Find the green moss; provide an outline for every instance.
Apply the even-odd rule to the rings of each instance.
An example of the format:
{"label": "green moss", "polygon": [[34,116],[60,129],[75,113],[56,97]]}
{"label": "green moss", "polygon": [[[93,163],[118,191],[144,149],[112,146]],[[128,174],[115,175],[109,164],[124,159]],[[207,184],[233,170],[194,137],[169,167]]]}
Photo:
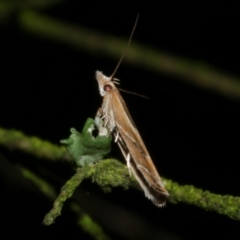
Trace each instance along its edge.
{"label": "green moss", "polygon": [[127,167],[120,162],[116,160],[112,159],[108,159],[100,162],[96,164],[95,171],[95,172],[92,176],[92,181],[96,183],[106,192],[110,192],[112,187],[118,187],[120,186],[124,188],[124,189],[128,189],[130,182],[129,174],[127,170]]}

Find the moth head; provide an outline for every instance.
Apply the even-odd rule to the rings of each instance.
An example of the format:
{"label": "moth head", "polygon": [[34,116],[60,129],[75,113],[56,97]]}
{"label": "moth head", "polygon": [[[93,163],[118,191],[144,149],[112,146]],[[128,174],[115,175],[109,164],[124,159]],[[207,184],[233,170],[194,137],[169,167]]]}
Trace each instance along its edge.
{"label": "moth head", "polygon": [[117,79],[110,77],[105,76],[101,71],[96,71],[96,78],[98,82],[100,94],[101,96],[105,96],[106,92],[108,92],[112,90],[112,89],[116,89],[116,86],[115,86],[113,81],[115,81],[115,84],[118,79]]}

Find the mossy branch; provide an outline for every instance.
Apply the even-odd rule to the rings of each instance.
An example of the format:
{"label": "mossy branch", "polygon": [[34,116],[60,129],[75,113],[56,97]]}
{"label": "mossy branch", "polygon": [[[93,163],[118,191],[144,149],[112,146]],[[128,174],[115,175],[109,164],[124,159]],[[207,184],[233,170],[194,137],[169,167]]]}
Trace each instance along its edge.
{"label": "mossy branch", "polygon": [[40,10],[52,7],[64,1],[65,0],[34,0],[28,1],[10,0],[0,0],[0,24],[7,22],[7,21],[11,16],[17,12],[28,9],[36,9]]}
{"label": "mossy branch", "polygon": [[26,153],[33,155],[39,158],[44,158],[52,161],[56,161],[60,159],[66,158],[67,154],[66,155],[66,150],[65,148],[61,146],[57,146],[53,144],[48,141],[41,140],[40,138],[32,136],[27,136],[23,133],[20,131],[10,129],[10,130],[5,129],[0,127],[0,145],[2,145],[10,150],[19,150]]}
{"label": "mossy branch", "polygon": [[[71,190],[65,188],[70,184],[71,178],[62,189],[60,196],[58,198],[56,192],[53,186],[43,179],[38,176],[30,170],[24,167],[20,167],[19,169],[23,176],[30,181],[34,183],[37,188],[46,196],[53,201],[55,200],[54,207],[45,217],[43,223],[46,225],[50,225],[59,214],[60,216],[62,206],[67,197],[63,196],[64,194],[69,196],[70,198],[71,194]],[[99,225],[85,212],[74,202],[71,202],[70,207],[71,211],[77,214],[78,218],[77,223],[85,232],[91,235],[94,239],[99,240],[108,240],[110,239],[104,232],[100,225]],[[72,178],[76,179],[75,187],[77,187],[81,180],[81,172],[79,168],[77,172]],[[70,189],[74,192],[74,188],[70,185]],[[67,190],[64,192],[65,189]]]}
{"label": "mossy branch", "polygon": [[[240,78],[233,76],[200,61],[196,61],[182,57],[176,57],[165,52],[138,44],[133,41],[130,48],[125,56],[124,61],[158,73],[176,77],[180,80],[193,84],[201,88],[209,90],[229,98],[240,100]],[[126,39],[121,39],[108,35],[98,33],[94,31],[60,21],[50,17],[44,16],[36,12],[27,10],[19,12],[19,25],[24,30],[42,37],[51,39],[55,41],[64,43],[72,47],[93,53],[102,53],[118,60],[122,53],[127,41]]]}
{"label": "mossy branch", "polygon": [[82,211],[78,204],[73,204],[75,203],[71,204],[71,209],[75,212],[80,212],[81,214],[81,218],[79,218],[78,223],[86,233],[90,234],[92,236],[97,240],[110,240],[109,236],[106,235],[101,227],[97,223],[92,220],[90,216]]}
{"label": "mossy branch", "polygon": [[34,0],[28,1],[10,0],[0,0],[0,9],[0,13],[2,13],[1,11],[5,11],[7,12],[19,10],[28,9],[43,9],[51,7],[60,3],[64,1],[65,0]]}
{"label": "mossy branch", "polygon": [[240,197],[236,197],[229,195],[222,195],[211,193],[210,191],[206,191],[197,188],[191,185],[182,186],[177,183],[170,180],[164,179],[165,186],[169,190],[170,194],[169,201],[175,204],[181,202],[199,207],[208,211],[212,211],[229,217],[236,220],[240,220]]}
{"label": "mossy branch", "polygon": [[[163,179],[164,183],[170,194],[169,201],[173,203],[181,202],[197,206],[206,210],[211,211],[228,216],[229,217],[236,220],[240,220],[240,197],[235,197],[227,195],[218,195],[210,192],[195,188],[194,186],[182,186],[170,180]],[[61,209],[62,202],[71,196],[72,192],[84,178],[90,178],[104,189],[104,191],[110,191],[111,187],[121,186],[127,189],[130,184],[128,175],[128,171],[125,165],[115,160],[110,159],[101,161],[94,165],[88,166],[83,166],[83,168],[79,168],[76,174],[67,183],[70,187],[69,189],[64,187],[62,192],[59,198],[59,203],[54,206],[60,209],[54,210],[58,213],[53,213],[57,216]],[[34,137],[29,137],[18,131],[0,128],[0,144],[5,147],[12,150],[22,150],[33,155],[40,156],[51,160],[59,160],[60,156],[64,155],[62,147],[55,146],[48,141],[46,149],[45,145],[45,141],[41,141],[40,139]],[[38,147],[35,147],[33,152],[32,147],[37,139],[38,143]],[[20,144],[22,140],[25,144]]]}
{"label": "mossy branch", "polygon": [[56,217],[57,217],[61,214],[61,210],[65,201],[72,196],[75,190],[80,184],[84,179],[91,178],[91,180],[97,184],[102,188],[104,192],[110,192],[112,187],[116,187],[120,186],[127,190],[130,184],[130,179],[126,168],[123,164],[118,161],[113,159],[106,160],[101,161],[94,165],[87,165],[81,168],[78,168],[75,175],[73,175],[71,179],[67,181],[67,183],[62,187],[61,192],[57,199],[54,201],[53,208],[45,217],[43,221],[44,225],[49,225],[53,223]]}
{"label": "mossy branch", "polygon": [[71,197],[74,191],[80,184],[84,178],[85,177],[85,173],[87,170],[87,168],[83,169],[81,168],[79,169],[78,169],[75,175],[69,180],[67,182],[61,189],[61,193],[60,194],[54,202],[53,207],[53,208],[45,217],[43,221],[43,224],[46,225],[51,225],[54,221],[57,216],[61,215],[61,211],[64,203],[67,199]]}

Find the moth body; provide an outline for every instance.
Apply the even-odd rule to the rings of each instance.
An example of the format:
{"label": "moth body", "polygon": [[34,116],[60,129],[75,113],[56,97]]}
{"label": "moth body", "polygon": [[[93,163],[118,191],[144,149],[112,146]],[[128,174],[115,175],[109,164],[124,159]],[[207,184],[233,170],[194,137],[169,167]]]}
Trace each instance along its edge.
{"label": "moth body", "polygon": [[124,101],[115,85],[119,80],[114,78],[105,76],[102,72],[98,71],[96,73],[96,78],[98,82],[100,94],[103,98],[103,103],[97,114],[104,122],[104,126],[108,128],[109,131],[113,133],[115,140],[119,146],[127,163],[130,175],[132,173],[144,191],[146,197],[150,199],[156,206],[162,206],[165,204],[166,200],[169,195],[167,190],[166,190],[158,173],[148,152],[132,118]]}

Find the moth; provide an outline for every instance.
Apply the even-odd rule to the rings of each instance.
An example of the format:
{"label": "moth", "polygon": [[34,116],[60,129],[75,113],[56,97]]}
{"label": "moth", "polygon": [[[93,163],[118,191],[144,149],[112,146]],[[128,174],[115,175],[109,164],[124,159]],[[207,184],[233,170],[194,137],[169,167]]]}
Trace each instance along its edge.
{"label": "moth", "polygon": [[[103,120],[105,126],[113,134],[118,145],[126,161],[130,176],[132,173],[144,191],[146,197],[152,201],[157,206],[162,206],[165,204],[166,200],[169,195],[157,171],[141,137],[127,107],[116,85],[119,84],[119,79],[114,78],[115,73],[122,60],[123,55],[113,73],[110,77],[105,76],[101,71],[96,71],[96,78],[98,82],[100,94],[103,98],[102,106],[98,111],[97,116]],[[133,32],[136,26],[137,19],[131,34],[129,42],[130,42]]]}

